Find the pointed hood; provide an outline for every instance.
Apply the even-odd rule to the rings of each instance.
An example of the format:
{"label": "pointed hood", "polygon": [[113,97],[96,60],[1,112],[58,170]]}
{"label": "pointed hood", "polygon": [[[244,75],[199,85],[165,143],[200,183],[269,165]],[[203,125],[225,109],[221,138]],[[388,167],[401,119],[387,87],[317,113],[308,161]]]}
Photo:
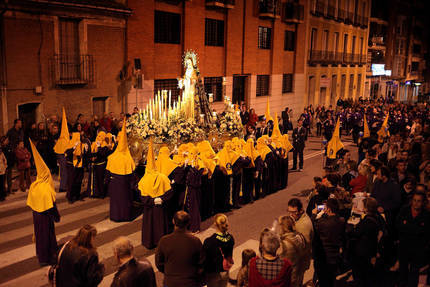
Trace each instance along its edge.
{"label": "pointed hood", "polygon": [[159,153],[156,161],[155,162],[156,167],[157,171],[162,173],[167,176],[169,176],[179,165],[173,162],[173,161],[170,157],[170,152],[168,148],[169,147],[162,147],[159,151]]}
{"label": "pointed hood", "polygon": [[256,149],[254,145],[254,142],[252,138],[249,138],[246,142],[245,147],[244,145],[244,150],[247,156],[251,159],[251,163],[252,167],[255,167],[255,161],[260,155],[258,151]]}
{"label": "pointed hood", "polygon": [[141,179],[138,184],[138,188],[140,191],[142,196],[148,196],[152,198],[160,197],[166,192],[171,189],[170,182],[169,178],[164,174],[158,171],[157,170],[154,153],[152,139],[149,144],[147,156],[147,162],[144,176]]}
{"label": "pointed hood", "polygon": [[387,113],[380,129],[377,133],[378,135],[378,141],[382,143],[384,140],[384,138],[388,137],[390,135],[388,129],[388,124],[389,114]]}
{"label": "pointed hood", "polygon": [[209,176],[213,173],[215,169],[217,164],[216,161],[216,155],[211,146],[209,142],[210,141],[205,140],[203,141],[202,141],[197,144],[197,148],[200,155],[201,160],[203,161],[206,167],[209,171],[210,172]]}
{"label": "pointed hood", "polygon": [[91,152],[93,153],[97,153],[98,149],[97,143],[99,143],[101,148],[107,146],[106,139],[106,133],[104,131],[100,131],[97,135],[96,140],[92,143],[91,148]]}
{"label": "pointed hood", "polygon": [[279,128],[279,125],[277,113],[275,113],[274,125],[272,133],[272,138],[281,137],[282,135],[282,134]]}
{"label": "pointed hood", "polygon": [[370,136],[370,131],[368,125],[367,119],[365,113],[364,116],[364,125],[363,138],[369,138]]}
{"label": "pointed hood", "polygon": [[344,148],[344,146],[340,139],[340,118],[338,118],[334,132],[332,137],[327,146],[327,157],[331,159],[335,159],[336,157],[337,152],[343,148]]}
{"label": "pointed hood", "polygon": [[232,175],[232,168],[235,162],[239,159],[240,155],[233,150],[232,146],[232,142],[229,140],[224,142],[224,146],[222,150],[218,152],[217,156],[219,164],[219,166],[225,169],[228,175]]}
{"label": "pointed hood", "polygon": [[264,161],[267,155],[268,154],[272,151],[271,150],[268,146],[266,142],[264,137],[259,137],[257,141],[256,148],[260,155],[263,161]]}
{"label": "pointed hood", "polygon": [[134,171],[135,167],[135,163],[130,153],[128,146],[126,131],[126,120],[124,117],[122,128],[118,135],[118,144],[115,150],[108,158],[106,169],[107,170],[114,174],[121,175],[126,175],[130,174]]}
{"label": "pointed hood", "polygon": [[64,107],[63,106],[62,113],[62,122],[60,136],[57,141],[54,147],[54,152],[58,154],[64,154],[64,153],[67,148],[70,138],[68,128],[66,115]]}
{"label": "pointed hood", "polygon": [[266,109],[265,114],[265,120],[267,124],[271,119],[273,122],[273,119],[270,113],[270,106],[269,97],[267,97]]}
{"label": "pointed hood", "polygon": [[34,145],[30,139],[29,139],[32,152],[37,172],[37,176],[35,181],[30,186],[28,195],[27,200],[27,205],[33,210],[37,212],[43,212],[53,207],[56,199],[56,194],[52,177],[49,169],[45,163]]}

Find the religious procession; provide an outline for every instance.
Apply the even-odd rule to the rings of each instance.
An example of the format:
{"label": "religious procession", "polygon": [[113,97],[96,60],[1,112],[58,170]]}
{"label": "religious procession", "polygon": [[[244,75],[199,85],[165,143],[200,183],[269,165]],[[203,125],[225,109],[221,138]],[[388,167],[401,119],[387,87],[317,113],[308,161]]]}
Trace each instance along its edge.
{"label": "religious procession", "polygon": [[[61,130],[50,151],[29,135],[28,142],[32,153],[25,148],[19,119],[3,141],[4,153],[15,145],[17,163],[25,162],[24,168],[19,168],[21,190],[25,192],[28,184],[27,204],[33,212],[34,240],[37,258],[40,266],[49,266],[48,282],[57,286],[98,286],[104,277],[105,267],[99,259],[95,243],[97,228],[85,222],[71,241],[58,244],[55,225],[61,220],[61,209],[57,209],[56,198],[58,193],[65,193],[68,203],[72,205],[83,200],[101,200],[109,196],[109,221],[117,223],[132,222],[142,215],[140,244],[149,250],[155,250],[154,262],[133,256],[133,243],[123,235],[113,242],[114,255],[120,266],[112,280],[111,286],[156,286],[157,282],[152,264],[162,273],[164,286],[286,286],[335,286],[341,277],[352,277],[355,286],[414,286],[428,262],[429,222],[429,107],[425,105],[410,105],[382,100],[374,103],[363,100],[357,102],[339,101],[335,107],[306,107],[293,126],[291,111],[287,107],[280,117],[271,113],[269,99],[266,104],[265,114],[259,117],[244,106],[233,105],[227,97],[224,112],[218,113],[212,110],[199,75],[197,55],[190,50],[183,57],[185,73],[178,83],[183,95],[173,101],[168,90],[159,92],[142,108],[136,107],[132,115],[126,115],[117,122],[118,131],[116,137],[102,125],[93,128],[91,142],[80,122],[70,132],[66,109],[62,109]],[[228,216],[232,211],[287,190],[289,174],[304,171],[304,147],[316,126],[316,138],[322,145],[324,175],[313,177],[313,187],[307,196],[307,209],[297,196],[285,203],[285,214],[273,219],[274,223],[260,233],[259,250],[245,249],[241,252],[242,264],[235,277],[231,279],[235,239],[229,232]],[[214,234],[202,239],[198,238],[204,221],[213,221]],[[342,140],[351,137],[350,145],[359,147],[355,158]],[[30,157],[36,172],[36,180],[29,184]],[[53,177],[58,167],[59,189],[54,188]],[[304,281],[305,271],[313,269],[312,280]],[[12,187],[6,179],[8,188],[2,185],[3,199]],[[289,169],[290,151],[293,155],[293,167]],[[56,166],[48,154],[55,154]]]}

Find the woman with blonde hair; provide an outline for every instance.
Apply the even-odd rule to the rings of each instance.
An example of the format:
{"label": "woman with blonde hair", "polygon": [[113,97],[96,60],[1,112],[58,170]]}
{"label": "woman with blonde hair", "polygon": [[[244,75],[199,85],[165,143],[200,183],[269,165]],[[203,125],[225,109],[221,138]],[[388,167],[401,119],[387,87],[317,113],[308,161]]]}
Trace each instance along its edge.
{"label": "woman with blonde hair", "polygon": [[205,257],[204,269],[206,274],[206,282],[208,287],[223,287],[227,286],[229,275],[229,270],[232,266],[234,262],[233,261],[232,256],[234,244],[234,238],[228,231],[229,224],[228,223],[228,219],[226,215],[221,213],[214,216],[214,225],[217,231],[211,236],[205,239],[203,246],[203,250]]}
{"label": "woman with blonde hair", "polygon": [[302,258],[305,253],[306,243],[304,236],[300,233],[296,231],[295,226],[295,221],[292,217],[284,215],[278,219],[279,225],[279,230],[281,242],[280,258],[287,259],[291,262],[292,266],[291,282],[291,286],[293,287],[302,285],[305,268]]}
{"label": "woman with blonde hair", "polygon": [[102,281],[104,274],[104,265],[99,262],[98,254],[94,245],[94,241],[97,231],[93,226],[87,224],[82,227],[71,241],[67,242],[60,252],[58,259],[58,266],[56,274],[56,286],[61,287],[84,286],[88,287],[97,286]]}

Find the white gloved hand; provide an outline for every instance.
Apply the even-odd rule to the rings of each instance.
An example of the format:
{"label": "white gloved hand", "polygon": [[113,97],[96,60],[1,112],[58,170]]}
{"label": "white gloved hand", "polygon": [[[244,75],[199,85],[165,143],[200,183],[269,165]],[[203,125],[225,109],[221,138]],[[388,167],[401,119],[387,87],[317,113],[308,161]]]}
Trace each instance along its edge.
{"label": "white gloved hand", "polygon": [[172,179],[171,184],[174,184],[175,182],[175,180],[173,180]]}
{"label": "white gloved hand", "polygon": [[158,197],[154,199],[154,204],[157,205],[161,205],[163,201],[162,200],[162,199]]}
{"label": "white gloved hand", "polygon": [[84,144],[84,148],[85,152],[88,151],[88,144]]}
{"label": "white gloved hand", "polygon": [[78,147],[79,142],[76,142],[73,147],[73,149],[76,149],[77,145]]}

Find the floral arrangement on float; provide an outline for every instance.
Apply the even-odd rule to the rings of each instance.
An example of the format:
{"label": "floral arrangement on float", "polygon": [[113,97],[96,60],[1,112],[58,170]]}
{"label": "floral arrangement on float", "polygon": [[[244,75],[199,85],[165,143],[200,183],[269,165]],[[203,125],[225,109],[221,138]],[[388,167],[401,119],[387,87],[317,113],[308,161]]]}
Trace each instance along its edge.
{"label": "floral arrangement on float", "polygon": [[185,73],[183,78],[178,79],[178,85],[182,92],[177,101],[172,101],[171,91],[158,91],[148,103],[146,108],[131,116],[127,122],[127,132],[130,151],[136,162],[144,161],[149,140],[153,140],[155,152],[157,152],[161,146],[166,145],[172,150],[177,146],[184,143],[208,140],[215,150],[219,150],[227,138],[238,137],[243,137],[243,128],[239,112],[228,97],[224,98],[225,108],[221,114],[212,111],[199,74],[197,54],[193,51],[187,51],[182,58],[185,69]]}

